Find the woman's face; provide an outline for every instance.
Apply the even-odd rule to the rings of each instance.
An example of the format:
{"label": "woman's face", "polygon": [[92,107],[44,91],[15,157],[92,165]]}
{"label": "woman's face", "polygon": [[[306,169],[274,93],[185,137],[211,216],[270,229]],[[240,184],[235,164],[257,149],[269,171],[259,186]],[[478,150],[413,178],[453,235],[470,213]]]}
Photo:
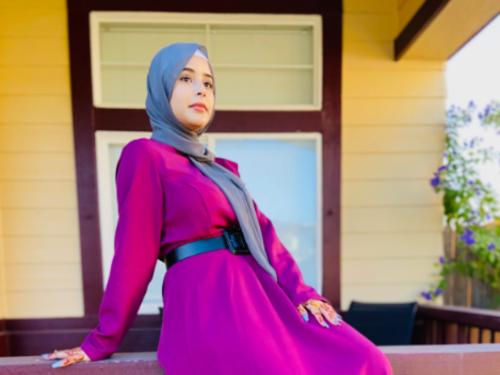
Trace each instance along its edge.
{"label": "woman's face", "polygon": [[[195,131],[203,127],[207,124],[211,117],[214,105],[213,77],[208,62],[203,58],[197,55],[193,55],[186,65],[175,83],[170,100],[170,105],[174,114],[181,124],[190,130]],[[198,106],[194,104],[202,104]]]}

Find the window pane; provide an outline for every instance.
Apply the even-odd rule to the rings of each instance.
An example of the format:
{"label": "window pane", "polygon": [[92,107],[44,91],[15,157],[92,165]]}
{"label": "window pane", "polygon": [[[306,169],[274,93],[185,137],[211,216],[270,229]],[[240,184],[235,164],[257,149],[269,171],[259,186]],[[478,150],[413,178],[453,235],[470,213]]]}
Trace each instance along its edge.
{"label": "window pane", "polygon": [[255,201],[261,210],[273,223],[279,238],[297,262],[303,274],[305,282],[313,287],[321,293],[322,247],[318,216],[320,203],[317,191],[318,186],[317,171],[318,139],[218,139],[215,135],[215,150],[217,156],[227,158],[238,163],[241,176]]}
{"label": "window pane", "polygon": [[311,15],[288,15],[289,19],[283,21],[283,16],[263,15],[247,16],[241,25],[230,15],[221,14],[191,15],[187,12],[181,19],[166,12],[155,14],[155,19],[148,19],[148,14],[137,13],[137,22],[130,22],[116,14],[112,18],[104,12],[92,12],[92,28],[98,28],[97,33],[91,32],[92,54],[99,58],[92,60],[94,105],[98,107],[121,108],[144,108],[147,93],[146,82],[149,65],[155,54],[167,45],[178,42],[199,43],[207,47],[210,60],[215,73],[218,94],[215,109],[236,110],[306,110],[321,109],[321,44],[318,38],[322,18]]}

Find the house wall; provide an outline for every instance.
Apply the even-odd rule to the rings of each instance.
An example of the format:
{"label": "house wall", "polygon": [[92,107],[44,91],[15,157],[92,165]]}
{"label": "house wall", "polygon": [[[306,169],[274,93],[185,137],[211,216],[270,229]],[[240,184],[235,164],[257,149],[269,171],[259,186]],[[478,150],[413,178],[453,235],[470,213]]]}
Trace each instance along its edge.
{"label": "house wall", "polygon": [[62,0],[0,0],[0,191],[2,195],[0,203],[0,250],[3,242],[4,253],[3,266],[0,262],[1,277],[4,281],[4,289],[0,299],[3,318],[58,317],[83,316],[83,305],[77,213],[75,163],[71,116],[66,2]]}
{"label": "house wall", "polygon": [[394,62],[393,57],[393,41],[409,18],[410,8],[416,12],[418,0],[397,1],[344,0],[342,94],[342,187],[341,252],[342,308],[347,309],[351,300],[370,302],[398,302],[416,300],[421,290],[427,288],[437,270],[434,265],[442,251],[442,211],[439,195],[435,194],[428,182],[441,162],[444,143],[445,104],[445,62],[415,61]]}
{"label": "house wall", "polygon": [[[368,301],[397,301],[414,299],[432,278],[434,261],[441,252],[441,211],[438,197],[429,187],[428,180],[440,162],[443,144],[444,104],[444,63],[417,61],[393,62],[392,42],[420,0],[395,1],[344,0],[342,119],[342,305],[345,309],[353,298]],[[62,317],[83,316],[83,306],[75,176],[75,167],[71,113],[66,5],[65,0],[0,0],[0,318]]]}

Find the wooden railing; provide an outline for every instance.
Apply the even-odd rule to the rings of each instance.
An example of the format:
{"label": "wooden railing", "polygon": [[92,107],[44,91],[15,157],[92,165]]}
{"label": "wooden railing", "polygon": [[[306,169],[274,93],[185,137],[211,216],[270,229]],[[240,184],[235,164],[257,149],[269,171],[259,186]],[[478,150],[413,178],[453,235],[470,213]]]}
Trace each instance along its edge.
{"label": "wooden railing", "polygon": [[500,311],[453,306],[433,306],[419,305],[415,323],[412,344],[421,345],[444,344],[466,344],[489,343],[500,343]]}

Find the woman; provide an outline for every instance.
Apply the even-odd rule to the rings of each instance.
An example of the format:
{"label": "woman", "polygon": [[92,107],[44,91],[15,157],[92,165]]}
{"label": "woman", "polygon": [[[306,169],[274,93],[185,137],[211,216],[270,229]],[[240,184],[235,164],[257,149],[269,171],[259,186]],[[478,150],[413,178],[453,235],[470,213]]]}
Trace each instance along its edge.
{"label": "woman", "polygon": [[393,373],[388,360],[376,346],[347,324],[343,323],[329,301],[305,283],[297,264],[278,238],[272,223],[258,208],[242,182],[235,162],[214,156],[197,138],[206,131],[214,116],[215,89],[214,76],[205,47],[196,43],[175,43],[164,48],[153,58],[148,75],[148,94],[146,105],[153,129],[152,138],[133,140],[125,146],[118,162],[116,178],[119,219],[115,236],[115,251],[109,279],[99,312],[99,324],[86,338],[80,347],[43,355],[47,359],[61,359],[52,367],[64,367],[72,363],[107,358],[113,354],[134,320],[154,271],[157,260],[165,257],[168,268],[163,285],[163,320],[157,358],[168,375],[288,374],[389,375]]}

